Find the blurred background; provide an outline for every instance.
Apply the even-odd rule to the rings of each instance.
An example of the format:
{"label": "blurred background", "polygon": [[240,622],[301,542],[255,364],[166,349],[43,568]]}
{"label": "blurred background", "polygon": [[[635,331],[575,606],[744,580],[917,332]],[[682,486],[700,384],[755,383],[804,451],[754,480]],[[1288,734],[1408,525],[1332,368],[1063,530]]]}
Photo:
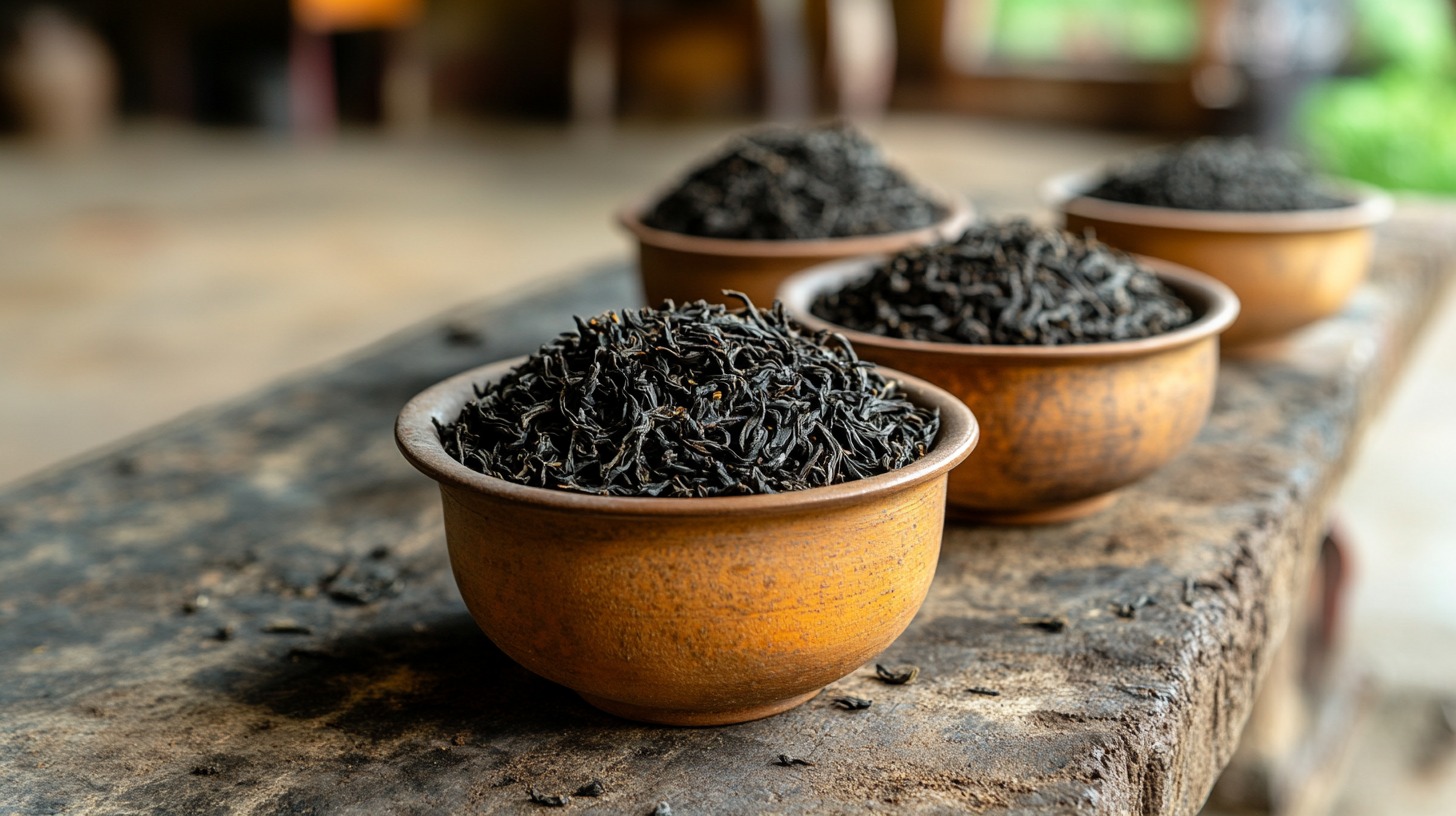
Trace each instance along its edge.
{"label": "blurred background", "polygon": [[[1037,212],[1039,181],[1143,146],[1203,133],[1246,134],[1307,150],[1323,170],[1401,191],[1401,208],[1450,229],[1456,194],[1456,0],[307,0],[5,0],[0,11],[0,482],[8,482],[339,356],[445,310],[565,282],[594,264],[623,262],[629,244],[610,224],[613,209],[662,185],[744,125],[843,116],[860,123],[912,176],[965,193],[988,214]],[[1378,693],[1325,797],[1340,814],[1456,814],[1456,425],[1456,308],[1448,303],[1366,443],[1340,502],[1357,569],[1346,651],[1376,679]]]}

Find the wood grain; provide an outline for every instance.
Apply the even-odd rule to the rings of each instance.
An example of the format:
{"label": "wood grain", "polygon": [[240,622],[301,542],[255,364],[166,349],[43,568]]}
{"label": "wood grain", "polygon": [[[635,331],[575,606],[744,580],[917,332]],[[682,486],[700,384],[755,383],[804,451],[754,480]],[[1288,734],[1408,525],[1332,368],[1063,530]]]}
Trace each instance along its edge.
{"label": "wood grain", "polygon": [[[0,505],[0,813],[100,813],[529,813],[528,789],[558,795],[600,778],[605,795],[571,800],[568,810],[645,814],[663,800],[678,814],[782,812],[1195,813],[1233,748],[1259,680],[1283,634],[1297,587],[1307,579],[1333,492],[1361,434],[1452,270],[1451,229],[1398,219],[1385,230],[1374,276],[1342,314],[1307,331],[1275,355],[1225,364],[1211,421],[1190,451],[1124,494],[1111,511],[1065,526],[1033,530],[951,527],[924,610],[879,662],[921,667],[912,685],[883,685],[868,666],[798,709],[762,721],[712,729],[649,727],[620,722],[512,664],[474,628],[449,577],[436,490],[397,454],[390,431],[395,411],[423,386],[476,364],[528,351],[582,314],[634,301],[628,269],[601,269],[547,295],[469,310],[463,318],[485,341],[432,324],[396,337],[324,371],[170,422],[146,435],[6,490]],[[843,711],[830,701],[845,694],[874,700],[867,710]],[[1153,600],[1126,619],[1114,609],[1145,594]],[[815,765],[773,765],[780,753]],[[1065,629],[1032,624],[1047,616],[1065,620]]]}

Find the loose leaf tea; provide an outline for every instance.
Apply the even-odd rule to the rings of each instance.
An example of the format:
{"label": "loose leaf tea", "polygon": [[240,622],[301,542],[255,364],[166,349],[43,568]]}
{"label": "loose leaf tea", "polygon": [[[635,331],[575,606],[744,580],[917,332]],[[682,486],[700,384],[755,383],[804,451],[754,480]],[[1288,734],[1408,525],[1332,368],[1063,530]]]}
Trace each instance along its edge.
{"label": "loose leaf tea", "polygon": [[880,664],[876,664],[875,669],[877,678],[883,682],[893,685],[904,685],[912,683],[918,677],[920,669],[916,666],[905,666],[893,671]]}
{"label": "loose leaf tea", "polygon": [[548,807],[564,807],[570,803],[571,796],[567,795],[550,795],[544,794],[533,787],[528,790],[528,798],[532,803]]}
{"label": "loose leaf tea", "polygon": [[1136,617],[1138,611],[1143,607],[1156,604],[1156,600],[1147,594],[1143,594],[1131,600],[1115,603],[1113,606],[1113,610],[1118,617],[1126,619],[1132,619]]}
{"label": "loose leaf tea", "polygon": [[924,341],[992,345],[1059,345],[1139,339],[1163,333],[1191,322],[1193,311],[1151,272],[1125,254],[1096,241],[1059,230],[1038,227],[1025,220],[977,224],[955,241],[903,251],[875,268],[869,277],[818,296],[811,306],[812,313],[830,322],[873,334]]}
{"label": "loose leaf tea", "polygon": [[1021,625],[1035,628],[1048,633],[1057,634],[1067,630],[1068,622],[1065,618],[1058,616],[1040,616],[1042,617],[1025,618],[1018,621]]}
{"label": "loose leaf tea", "polygon": [[832,704],[844,710],[862,710],[870,708],[873,704],[872,700],[850,696],[843,697],[837,697],[832,700]]}
{"label": "loose leaf tea", "polygon": [[581,786],[574,792],[573,796],[584,797],[601,797],[605,792],[605,787],[602,781],[598,779],[594,779],[589,782]]}
{"label": "loose leaf tea", "polygon": [[763,312],[741,295],[747,307],[739,314],[701,301],[681,307],[612,312],[578,322],[578,331],[562,335],[498,381],[480,389],[452,424],[437,427],[447,453],[473,470],[525,485],[605,495],[684,497],[774,493],[830,485],[889,472],[919,459],[931,445],[939,428],[938,413],[909,403],[895,384],[858,359],[842,336],[805,332],[787,319],[780,304]]}
{"label": "loose leaf tea", "polygon": [[780,754],[772,764],[787,767],[798,766],[813,767],[815,763],[806,759],[793,757],[785,754]]}
{"label": "loose leaf tea", "polygon": [[1127,203],[1192,210],[1262,212],[1324,209],[1348,206],[1352,201],[1330,194],[1299,154],[1260,145],[1248,138],[1229,139],[1205,138],[1182,144],[1150,150],[1110,169],[1096,187],[1084,194],[1090,197]]}
{"label": "loose leaf tea", "polygon": [[878,148],[850,125],[839,123],[816,127],[764,129],[737,137],[720,155],[694,170],[645,214],[642,222],[657,229],[705,237],[758,240],[796,240],[881,234],[928,227],[945,216],[946,210],[909,181],[901,172],[888,164]]}

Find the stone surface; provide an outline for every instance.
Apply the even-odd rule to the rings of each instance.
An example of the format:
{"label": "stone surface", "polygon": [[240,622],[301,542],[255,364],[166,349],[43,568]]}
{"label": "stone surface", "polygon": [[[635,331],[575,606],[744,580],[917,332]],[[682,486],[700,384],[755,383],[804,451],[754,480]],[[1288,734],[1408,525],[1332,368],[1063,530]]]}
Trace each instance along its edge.
{"label": "stone surface", "polygon": [[[799,709],[756,723],[713,729],[652,728],[617,721],[516,667],[480,636],[462,609],[447,569],[435,490],[395,452],[389,424],[404,399],[449,373],[531,349],[579,314],[636,299],[624,269],[603,268],[554,294],[455,315],[481,337],[435,324],[394,338],[336,366],[159,428],[115,450],[8,489],[0,504],[0,812],[532,812],[529,790],[558,795],[600,778],[604,796],[572,799],[569,808],[644,814],[663,800],[677,813],[962,810],[987,813],[1195,813],[1232,750],[1260,675],[1277,646],[1338,480],[1452,265],[1450,247],[1421,224],[1397,223],[1388,231],[1374,280],[1345,312],[1266,356],[1225,365],[1214,415],[1195,447],[1097,517],[1050,529],[949,528],[932,593],[914,624],[880,659],[921,668],[913,685],[881,685],[868,665]],[[841,711],[829,701],[844,694],[875,700],[865,711]],[[1115,609],[1146,595],[1152,600],[1127,619]],[[775,766],[779,753],[811,760],[814,766]],[[1031,624],[1049,616],[1067,622],[1061,632]]]}

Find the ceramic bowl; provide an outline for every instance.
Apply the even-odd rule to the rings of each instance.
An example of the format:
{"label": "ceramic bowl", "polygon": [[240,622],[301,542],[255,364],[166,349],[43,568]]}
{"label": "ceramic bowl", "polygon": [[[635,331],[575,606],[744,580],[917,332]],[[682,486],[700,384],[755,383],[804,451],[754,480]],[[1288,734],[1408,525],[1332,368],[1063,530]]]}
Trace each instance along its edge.
{"label": "ceramic bowl", "polygon": [[457,584],[472,617],[497,646],[528,670],[577,691],[590,705],[630,719],[677,725],[717,725],[761,718],[800,705],[886,648],[908,625],[928,591],[937,561],[944,521],[947,474],[977,445],[977,420],[959,400],[928,383],[887,370],[916,404],[939,409],[942,429],[924,458],[888,474],[827,487],[768,495],[698,498],[606,497],[524,486],[476,473],[447,456],[430,420],[453,421],[477,384],[495,381],[520,362],[519,358],[470,371],[425,390],[405,406],[397,421],[396,439],[407,460],[441,486],[448,553]]}
{"label": "ceramic bowl", "polygon": [[1192,307],[1197,318],[1188,326],[1149,339],[1063,346],[997,346],[928,342],[885,337],[841,327],[810,314],[809,307],[818,295],[870,274],[884,260],[871,258],[834,263],[792,276],[779,291],[789,313],[804,325],[845,334],[861,357],[926,379],[960,397],[974,411],[985,433],[977,454],[950,474],[949,499],[953,516],[993,523],[1026,524],[1062,522],[1090,514],[1112,503],[1116,490],[1142,478],[1172,459],[1192,442],[1204,423],[1213,400],[1219,358],[1218,335],[1234,321],[1239,301],[1227,287],[1201,274],[1164,262],[1139,258]]}
{"label": "ceramic bowl", "polygon": [[958,236],[974,220],[970,205],[960,197],[941,194],[935,195],[948,212],[939,222],[921,229],[867,236],[805,240],[736,240],[695,236],[655,229],[642,223],[640,216],[648,205],[641,203],[623,208],[618,214],[618,222],[637,239],[640,277],[648,305],[656,305],[668,298],[680,303],[702,300],[739,306],[738,301],[725,298],[723,290],[744,292],[759,306],[769,306],[781,282],[792,273],[829,261],[871,254],[885,254]]}
{"label": "ceramic bowl", "polygon": [[1228,285],[1242,301],[1240,316],[1222,338],[1225,349],[1279,340],[1300,328],[1339,311],[1368,272],[1372,251],[1374,226],[1390,217],[1392,200],[1382,192],[1355,186],[1344,188],[1354,203],[1340,208],[1269,213],[1196,211],[1113,202],[1082,195],[1101,177],[1098,172],[1082,172],[1052,179],[1043,188],[1044,197],[1061,213],[1066,229],[1079,234],[1089,229],[1103,242],[1130,252],[1166,260],[1198,270]]}

